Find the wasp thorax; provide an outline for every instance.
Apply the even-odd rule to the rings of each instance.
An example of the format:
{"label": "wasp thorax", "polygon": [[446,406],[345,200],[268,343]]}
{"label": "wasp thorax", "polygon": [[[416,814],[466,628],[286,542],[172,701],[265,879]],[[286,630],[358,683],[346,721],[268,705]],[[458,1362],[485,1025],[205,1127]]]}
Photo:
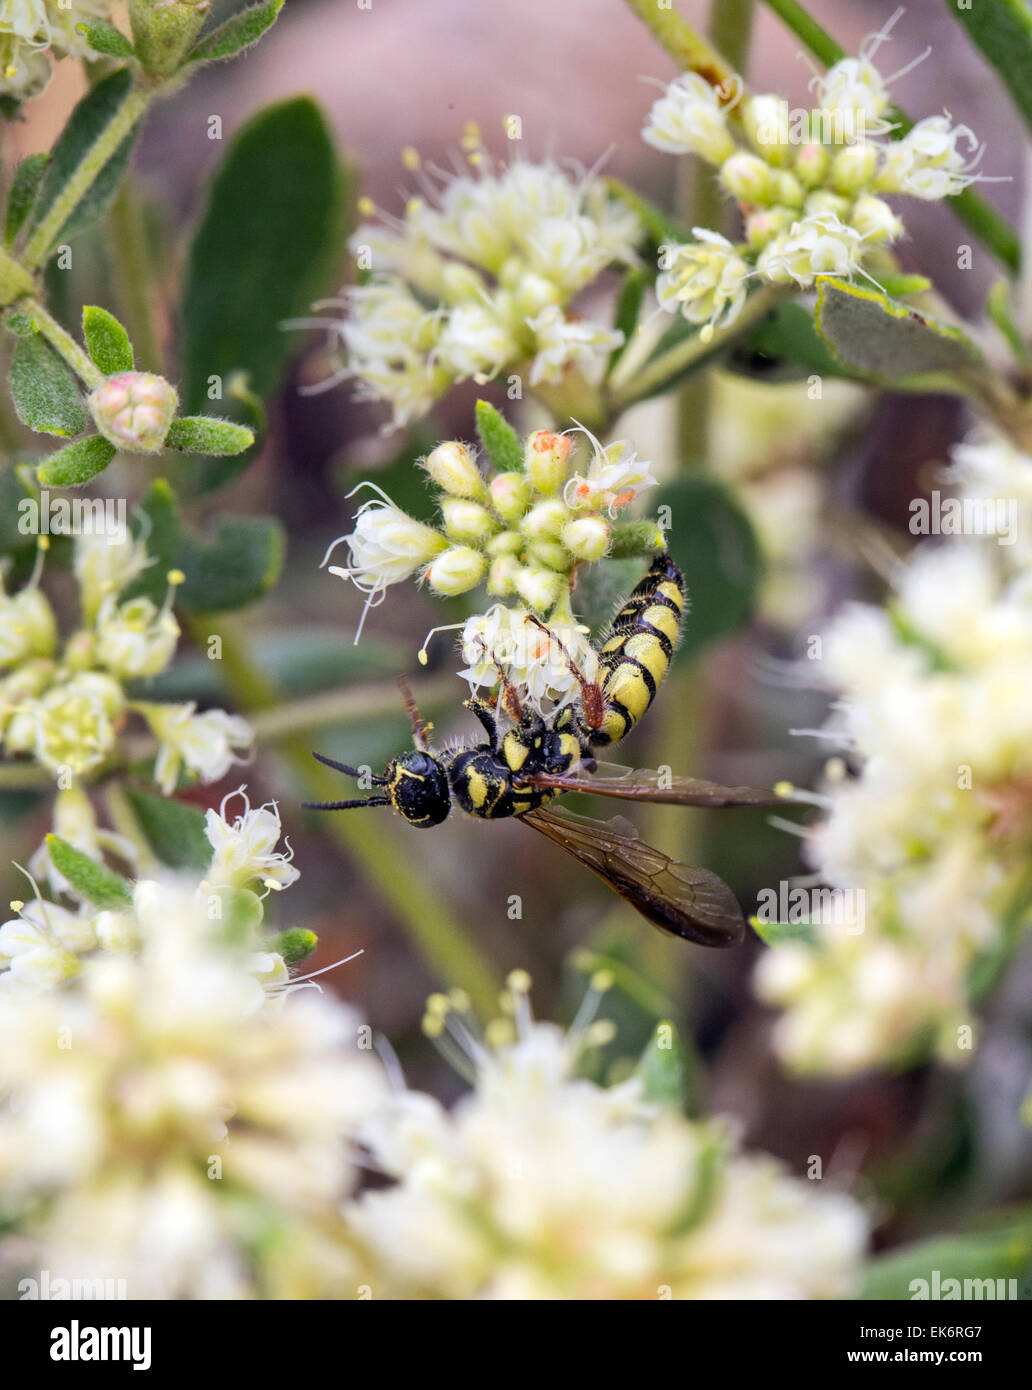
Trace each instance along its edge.
{"label": "wasp thorax", "polygon": [[441,762],[430,754],[420,750],[413,750],[394,761],[388,770],[391,804],[412,826],[428,828],[440,824],[447,818],[450,809],[451,793],[447,774]]}

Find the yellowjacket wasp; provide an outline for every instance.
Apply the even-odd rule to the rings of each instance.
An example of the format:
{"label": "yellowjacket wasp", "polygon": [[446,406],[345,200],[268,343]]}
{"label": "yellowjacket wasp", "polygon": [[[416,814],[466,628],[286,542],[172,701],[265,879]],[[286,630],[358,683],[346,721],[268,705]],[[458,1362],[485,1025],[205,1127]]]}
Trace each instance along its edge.
{"label": "yellowjacket wasp", "polygon": [[[599,654],[599,680],[589,682],[563,646],[544,624],[534,620],[557,644],[579,685],[579,698],[543,716],[525,708],[501,667],[498,673],[509,728],[501,731],[493,707],[477,697],[464,703],[483,725],[487,740],[439,752],[428,747],[426,728],[404,684],[403,690],[414,733],[414,749],[388,762],[382,776],[371,778],[377,793],[360,799],[304,804],[310,809],[331,810],[390,805],[413,826],[426,829],[445,821],[453,802],[473,817],[490,819],[515,816],[579,859],[658,928],[710,948],[733,945],[744,935],[744,916],[731,890],[718,876],[704,869],[680,864],[638,838],[626,821],[602,822],[547,806],[562,793],[576,791],[634,801],[713,807],[771,806],[783,799],[778,793],[644,771],[600,768],[594,750],[620,742],[646,713],[666,672],[680,633],[685,601],[684,576],[666,553],[659,555],[617,614]],[[317,760],[348,775],[359,776],[359,770],[315,753]]]}

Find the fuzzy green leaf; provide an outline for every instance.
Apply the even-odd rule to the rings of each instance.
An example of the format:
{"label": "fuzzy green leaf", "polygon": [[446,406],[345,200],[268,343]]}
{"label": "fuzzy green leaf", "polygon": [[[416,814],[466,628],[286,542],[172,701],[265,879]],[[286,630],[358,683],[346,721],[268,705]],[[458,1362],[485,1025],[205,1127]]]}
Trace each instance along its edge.
{"label": "fuzzy green leaf", "polygon": [[92,435],[76,441],[51,455],[39,465],[38,478],[41,485],[65,487],[82,485],[107,468],[116,453],[115,447],[100,435]]}
{"label": "fuzzy green leaf", "polygon": [[205,816],[199,809],[186,803],[167,798],[130,786],[127,793],[133,812],[150,847],[159,860],[170,867],[185,870],[204,870],[211,864],[213,850],[205,832]]}
{"label": "fuzzy green leaf", "polygon": [[42,180],[50,161],[50,153],[39,153],[28,156],[19,163],[14,174],[6,206],[4,239],[8,248],[12,245],[34,205]]}
{"label": "fuzzy green leaf", "polygon": [[959,329],[912,307],[892,300],[880,292],[828,277],[820,278],[815,319],[818,332],[836,360],[857,377],[891,389],[924,391],[937,388],[967,393],[972,391],[976,377],[986,369],[979,348]]}
{"label": "fuzzy green leaf", "polygon": [[131,42],[116,26],[103,19],[92,19],[76,24],[77,31],[84,34],[91,48],[103,55],[119,59],[125,59],[134,56],[135,51]]}
{"label": "fuzzy green leaf", "polygon": [[834,359],[816,332],[812,313],[797,302],[788,301],[779,305],[739,344],[733,349],[728,361],[729,368],[738,374],[767,382],[803,379],[811,375],[841,378],[850,375]]}
{"label": "fuzzy green leaf", "polygon": [[946,0],[947,7],[955,19],[963,25],[972,41],[998,73],[1028,125],[1032,128],[1032,12],[1025,0],[979,0],[968,8],[958,6],[957,0]]}
{"label": "fuzzy green leaf", "polygon": [[34,431],[66,438],[76,437],[86,429],[89,419],[77,380],[62,360],[39,334],[17,338],[10,368],[9,383],[16,412],[20,421]]}
{"label": "fuzzy green leaf", "polygon": [[517,433],[494,406],[483,400],[477,400],[475,409],[476,427],[482,447],[498,471],[523,471],[523,448]]}
{"label": "fuzzy green leaf", "polygon": [[211,456],[230,456],[239,454],[250,447],[255,441],[254,431],[244,426],[207,416],[188,416],[178,418],[172,423],[165,440],[165,446],[183,451]]}
{"label": "fuzzy green leaf", "polygon": [[187,577],[177,593],[177,607],[186,612],[217,612],[238,608],[261,597],[273,587],[281,572],[285,551],[285,535],[277,520],[252,517],[223,516],[216,520],[213,537],[209,540],[182,533],[177,553],[177,565]]}
{"label": "fuzzy green leaf", "polygon": [[637,1063],[636,1073],[643,1086],[645,1099],[683,1111],[698,1081],[693,1058],[672,1022],[660,1021]]}
{"label": "fuzzy green leaf", "polygon": [[[132,88],[132,74],[123,67],[99,81],[76,106],[55,145],[29,224],[30,232],[40,224],[103,131],[122,107]],[[138,122],[102,169],[90,188],[53,239],[53,245],[78,233],[104,213],[112,200],[129,158],[139,127]]]}
{"label": "fuzzy green leaf", "polygon": [[76,848],[52,832],[46,836],[47,847],[54,866],[72,886],[75,892],[99,909],[120,909],[130,905],[132,898],[131,887],[125,879]]}
{"label": "fuzzy green leaf", "polygon": [[239,12],[199,41],[187,57],[187,63],[206,63],[230,58],[256,43],[276,20],[285,0],[267,0]]}
{"label": "fuzzy green leaf", "polygon": [[130,371],[134,369],[134,354],[127,332],[121,323],[109,312],[98,306],[83,306],[83,337],[88,354],[96,366],[106,375]]}
{"label": "fuzzy green leaf", "polygon": [[[245,420],[250,418],[243,403],[234,407],[227,385],[234,372],[247,372],[250,389],[263,398],[274,392],[297,338],[282,329],[283,321],[304,314],[334,280],[343,238],[344,185],[333,139],[321,112],[309,98],[297,98],[265,108],[235,135],[212,182],[208,204],[191,245],[184,286],[182,318],[183,409],[191,415],[213,407],[209,391],[212,377],[223,383],[220,407]],[[250,460],[245,453],[230,463],[208,465],[193,482],[204,491],[229,482]],[[255,189],[275,189],[275,198],[255,198]]]}

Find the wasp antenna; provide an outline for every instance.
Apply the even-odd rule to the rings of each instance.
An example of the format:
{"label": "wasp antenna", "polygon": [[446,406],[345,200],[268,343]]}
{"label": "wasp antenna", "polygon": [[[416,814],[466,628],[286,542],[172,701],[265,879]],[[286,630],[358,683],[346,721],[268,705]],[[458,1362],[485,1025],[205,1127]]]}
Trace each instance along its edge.
{"label": "wasp antenna", "polygon": [[353,777],[359,778],[365,775],[373,785],[387,785],[388,779],[382,776],[373,776],[363,769],[357,768],[332,759],[313,750],[312,756],[321,763],[332,769]]}
{"label": "wasp antenna", "polygon": [[405,676],[401,674],[397,679],[405,709],[413,728],[413,737],[415,745],[418,749],[426,751],[428,745],[427,738],[428,727],[424,721],[417,706]]}
{"label": "wasp antenna", "polygon": [[356,799],[327,802],[305,802],[301,803],[303,809],[333,811],[368,806],[381,806],[390,804],[390,798],[379,796],[362,799]]}

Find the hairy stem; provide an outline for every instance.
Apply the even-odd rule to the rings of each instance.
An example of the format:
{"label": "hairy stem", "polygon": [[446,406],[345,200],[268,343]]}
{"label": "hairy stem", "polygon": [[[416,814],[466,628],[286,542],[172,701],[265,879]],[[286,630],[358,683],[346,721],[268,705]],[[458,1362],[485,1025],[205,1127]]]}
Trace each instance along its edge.
{"label": "hairy stem", "polygon": [[67,364],[91,390],[105,380],[104,374],[95,366],[86,353],[38,300],[27,296],[17,301],[17,308],[32,317],[42,335]]}

